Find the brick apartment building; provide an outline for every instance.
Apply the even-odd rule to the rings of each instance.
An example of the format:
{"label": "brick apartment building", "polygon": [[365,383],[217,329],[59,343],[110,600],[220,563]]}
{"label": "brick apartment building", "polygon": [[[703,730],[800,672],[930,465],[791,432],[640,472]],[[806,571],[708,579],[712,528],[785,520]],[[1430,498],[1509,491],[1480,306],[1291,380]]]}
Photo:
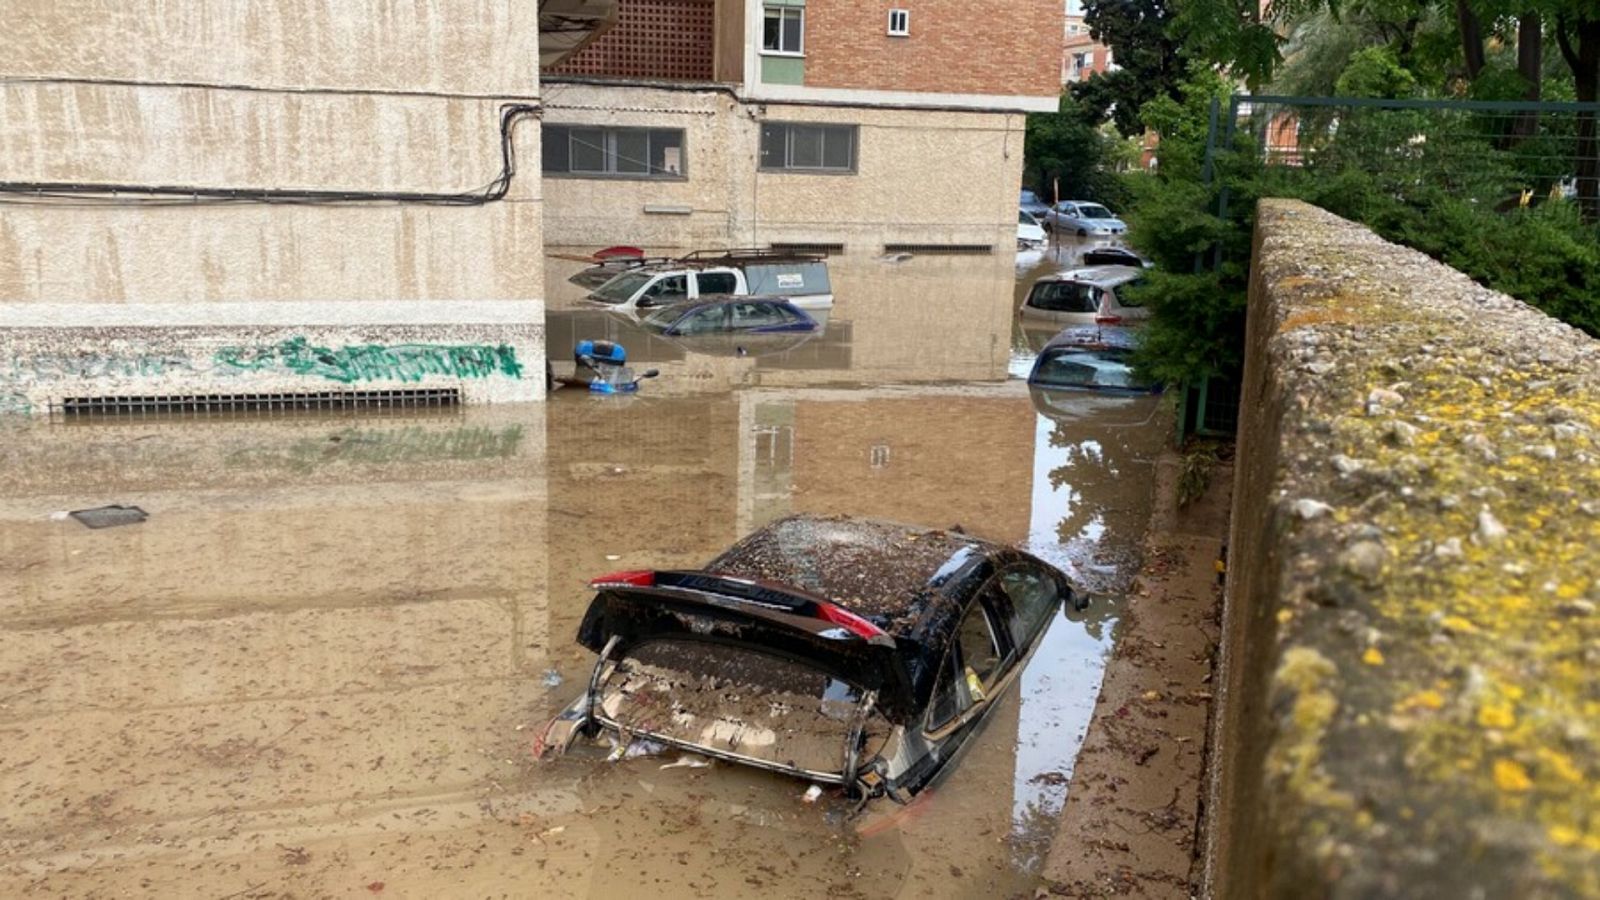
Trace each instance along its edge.
{"label": "brick apartment building", "polygon": [[1085,20],[1083,0],[1065,0],[1064,38],[1061,59],[1061,82],[1064,86],[1088,79],[1096,74],[1103,73],[1114,66],[1112,48],[1095,41]]}
{"label": "brick apartment building", "polygon": [[1055,110],[1061,84],[1056,69],[1063,33],[1061,0],[1011,0],[997,5],[955,0],[619,0],[617,25],[544,75],[544,227],[546,244],[586,247],[622,243],[658,248],[725,245],[816,244],[874,253],[896,244],[1009,246],[1013,239],[1026,112]]}

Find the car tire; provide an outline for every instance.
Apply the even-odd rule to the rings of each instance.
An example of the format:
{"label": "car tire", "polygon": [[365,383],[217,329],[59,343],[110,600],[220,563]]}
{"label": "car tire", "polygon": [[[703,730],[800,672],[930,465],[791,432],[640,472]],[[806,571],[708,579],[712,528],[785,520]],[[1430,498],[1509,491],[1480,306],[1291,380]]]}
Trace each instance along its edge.
{"label": "car tire", "polygon": [[1081,228],[1077,232],[1078,237],[1088,237],[1088,230]]}

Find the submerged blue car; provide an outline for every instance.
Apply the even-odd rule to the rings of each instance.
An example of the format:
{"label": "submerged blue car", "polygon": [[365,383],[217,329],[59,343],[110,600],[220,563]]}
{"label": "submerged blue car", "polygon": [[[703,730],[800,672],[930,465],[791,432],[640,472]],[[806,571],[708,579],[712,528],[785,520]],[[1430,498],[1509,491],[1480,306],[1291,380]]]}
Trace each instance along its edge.
{"label": "submerged blue car", "polygon": [[1050,340],[1040,351],[1029,374],[1028,383],[1035,388],[1062,390],[1086,390],[1125,393],[1160,393],[1163,386],[1138,379],[1131,362],[1136,340],[1129,330],[1115,327],[1098,326],[1066,328]]}
{"label": "submerged blue car", "polygon": [[751,334],[808,333],[818,330],[818,323],[802,310],[784,298],[723,295],[675,304],[652,311],[641,322],[646,327],[667,336],[681,336],[707,334]]}

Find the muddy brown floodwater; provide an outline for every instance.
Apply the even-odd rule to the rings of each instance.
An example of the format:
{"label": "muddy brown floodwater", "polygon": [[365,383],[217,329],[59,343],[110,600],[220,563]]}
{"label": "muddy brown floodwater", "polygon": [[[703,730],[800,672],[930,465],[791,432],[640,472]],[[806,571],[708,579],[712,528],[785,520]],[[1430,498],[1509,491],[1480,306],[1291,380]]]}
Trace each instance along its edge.
{"label": "muddy brown floodwater", "polygon": [[[660,348],[662,376],[629,399],[558,391],[546,405],[423,413],[0,424],[0,897],[596,897],[1031,896],[1069,781],[1149,509],[1152,460],[1164,436],[1156,401],[1042,397],[1008,374],[1028,344],[1013,328],[1018,269],[1006,258],[834,261],[838,305],[822,338],[768,355]],[[949,527],[1024,545],[1061,565],[1095,596],[1088,613],[1059,617],[1020,682],[948,777],[906,810],[881,801],[863,818],[847,821],[842,798],[803,804],[804,783],[727,765],[667,767],[678,755],[603,761],[601,752],[536,763],[529,754],[533,732],[580,688],[592,659],[572,639],[589,596],[583,581],[606,570],[702,564],[753,528],[789,512],[850,513]],[[150,517],[141,523],[92,531],[62,513],[111,503],[138,504]]]}

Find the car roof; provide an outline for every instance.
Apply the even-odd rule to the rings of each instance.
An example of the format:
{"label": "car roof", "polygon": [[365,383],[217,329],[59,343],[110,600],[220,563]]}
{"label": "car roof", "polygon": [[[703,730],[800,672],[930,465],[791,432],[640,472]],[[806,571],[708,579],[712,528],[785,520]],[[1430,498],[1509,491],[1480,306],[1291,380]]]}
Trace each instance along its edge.
{"label": "car roof", "polygon": [[1131,281],[1145,273],[1142,267],[1119,265],[1101,265],[1076,268],[1043,276],[1035,282],[1080,282],[1103,287],[1114,287]]}
{"label": "car roof", "polygon": [[1039,355],[1043,356],[1053,350],[1068,347],[1075,347],[1089,349],[1109,349],[1130,351],[1136,348],[1136,337],[1131,329],[1114,326],[1074,326],[1062,330],[1041,348]]}
{"label": "car roof", "polygon": [[800,515],[781,519],[750,535],[706,565],[706,572],[793,587],[824,598],[859,615],[883,621],[890,634],[907,634],[939,595],[938,588],[968,562],[1005,553],[1009,549],[955,530],[926,528],[876,520],[837,516]]}
{"label": "car roof", "polygon": [[680,301],[659,307],[661,309],[668,309],[681,313],[687,313],[700,308],[721,305],[731,302],[745,302],[780,305],[789,307],[793,305],[787,297],[771,295],[709,294],[704,294],[694,298]]}

